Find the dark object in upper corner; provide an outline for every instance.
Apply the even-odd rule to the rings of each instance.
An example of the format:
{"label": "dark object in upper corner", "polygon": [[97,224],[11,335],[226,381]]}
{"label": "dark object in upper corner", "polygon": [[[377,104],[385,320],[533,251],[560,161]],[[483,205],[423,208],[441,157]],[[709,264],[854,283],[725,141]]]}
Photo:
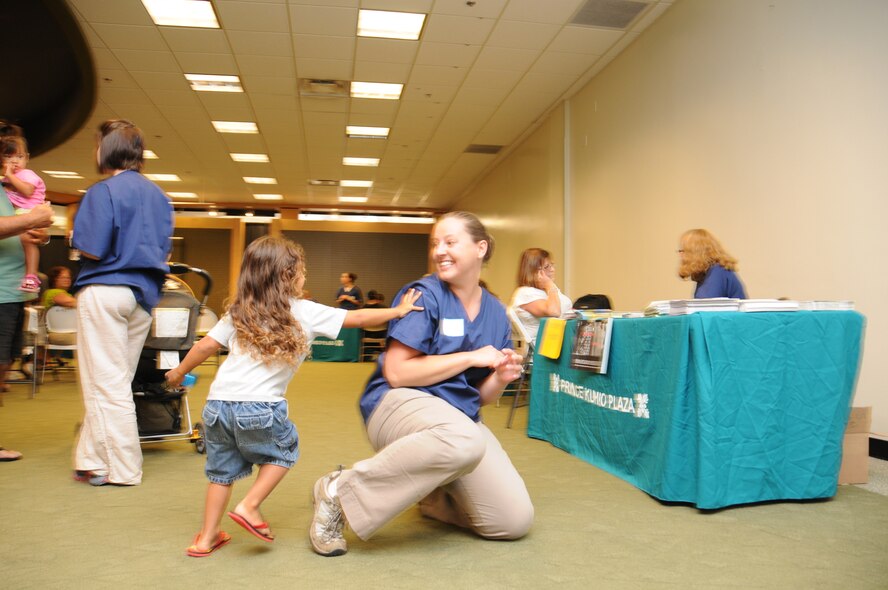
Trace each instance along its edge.
{"label": "dark object in upper corner", "polygon": [[608,296],[601,294],[588,294],[579,298],[574,302],[573,307],[575,309],[588,310],[605,309],[612,310],[612,305]]}

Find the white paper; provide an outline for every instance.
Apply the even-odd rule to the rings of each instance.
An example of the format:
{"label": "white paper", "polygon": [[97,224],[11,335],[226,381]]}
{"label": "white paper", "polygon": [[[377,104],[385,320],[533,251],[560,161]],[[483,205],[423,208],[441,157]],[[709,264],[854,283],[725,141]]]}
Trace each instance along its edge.
{"label": "white paper", "polygon": [[154,337],[161,337],[182,338],[188,336],[188,328],[190,313],[189,308],[155,308],[154,313]]}
{"label": "white paper", "polygon": [[158,356],[158,369],[167,370],[172,369],[179,365],[180,360],[179,357],[179,351],[159,351]]}

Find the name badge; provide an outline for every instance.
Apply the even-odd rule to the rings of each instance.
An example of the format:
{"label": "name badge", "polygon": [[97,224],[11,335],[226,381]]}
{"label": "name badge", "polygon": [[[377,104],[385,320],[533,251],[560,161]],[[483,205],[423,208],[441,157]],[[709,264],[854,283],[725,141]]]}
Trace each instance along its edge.
{"label": "name badge", "polygon": [[456,337],[460,337],[464,336],[464,321],[460,318],[453,319],[443,318],[441,324],[441,331],[445,336]]}

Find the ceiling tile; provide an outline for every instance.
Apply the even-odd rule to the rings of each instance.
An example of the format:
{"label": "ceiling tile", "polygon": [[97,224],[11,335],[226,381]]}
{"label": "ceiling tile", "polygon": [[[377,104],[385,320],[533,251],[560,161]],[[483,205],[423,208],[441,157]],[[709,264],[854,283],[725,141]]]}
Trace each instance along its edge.
{"label": "ceiling tile", "polygon": [[169,51],[150,51],[119,49],[115,51],[116,58],[131,72],[141,71],[146,72],[168,72],[172,73],[181,72],[181,68]]}
{"label": "ceiling tile", "polygon": [[177,91],[190,90],[190,86],[182,73],[150,72],[144,72],[134,71],[130,73],[142,88],[149,92],[156,90],[164,90]]}
{"label": "ceiling tile", "polygon": [[168,47],[155,26],[137,26],[106,24],[93,24],[92,27],[106,46],[111,49],[124,49],[166,51]]}
{"label": "ceiling tile", "polygon": [[96,72],[99,93],[101,94],[101,90],[105,87],[116,88],[139,88],[140,86],[132,76],[126,70],[118,69],[103,69]]}
{"label": "ceiling tile", "polygon": [[451,66],[417,65],[411,69],[409,80],[409,84],[413,85],[432,84],[440,84],[450,86],[458,86],[463,83],[468,71],[467,68]]}
{"label": "ceiling tile", "polygon": [[181,71],[185,73],[215,74],[224,75],[237,75],[238,68],[233,56],[229,53],[223,54],[199,53],[177,53],[175,56],[180,66]]}
{"label": "ceiling tile", "polygon": [[487,46],[521,49],[543,49],[558,32],[560,27],[548,24],[528,22],[500,20],[492,32],[487,42]]}
{"label": "ceiling tile", "polygon": [[478,2],[470,3],[465,0],[437,0],[433,7],[433,13],[438,14],[446,14],[470,17],[491,18],[498,18],[501,14],[508,1],[509,0],[486,0],[483,2]]}
{"label": "ceiling tile", "polygon": [[595,61],[596,57],[585,54],[575,53],[569,53],[553,51],[545,51],[537,60],[530,69],[530,73],[549,73],[560,74],[577,77],[590,68]]}
{"label": "ceiling tile", "polygon": [[524,21],[538,23],[563,24],[568,22],[581,5],[585,4],[586,0],[546,0],[542,2],[538,0],[510,0],[502,14],[502,19],[507,20]]}
{"label": "ceiling tile", "polygon": [[429,17],[422,35],[423,41],[430,42],[458,43],[480,45],[485,42],[493,29],[497,20],[488,18],[466,17],[438,14],[434,14]]}
{"label": "ceiling tile", "polygon": [[300,102],[303,111],[312,112],[347,113],[349,108],[349,98],[315,97],[301,97]]}
{"label": "ceiling tile", "polygon": [[296,69],[298,78],[321,79],[346,80],[353,80],[354,63],[350,60],[304,59],[296,58]]}
{"label": "ceiling tile", "polygon": [[551,51],[557,51],[601,55],[623,35],[623,31],[608,30],[577,26],[565,26],[557,35],[547,49]]}
{"label": "ceiling tile", "polygon": [[101,48],[92,48],[91,51],[93,58],[95,68],[99,70],[104,69],[120,69],[124,68],[114,55],[112,51],[103,47]]}
{"label": "ceiling tile", "polygon": [[276,4],[222,0],[216,0],[215,4],[220,24],[227,30],[278,32],[289,33],[288,13],[287,6],[281,3]]}
{"label": "ceiling tile", "polygon": [[497,69],[524,72],[531,66],[541,53],[539,50],[521,49],[497,47],[485,47],[481,52],[477,60],[474,65],[475,67],[490,70]]}
{"label": "ceiling tile", "polygon": [[354,59],[355,41],[354,37],[325,37],[313,35],[293,35],[293,46],[296,59],[308,58],[334,60],[350,60]]}
{"label": "ceiling tile", "polygon": [[272,56],[244,55],[237,55],[236,62],[241,73],[257,76],[276,76],[295,77],[295,62],[292,57]]}
{"label": "ceiling tile", "polygon": [[303,34],[341,36],[356,35],[357,19],[358,13],[357,9],[334,6],[298,6],[290,6],[290,15],[291,29],[294,34]]}
{"label": "ceiling tile", "polygon": [[282,76],[278,77],[270,76],[255,76],[242,74],[241,79],[244,89],[250,93],[256,92],[266,94],[281,94],[296,97],[296,79]]}
{"label": "ceiling tile", "polygon": [[419,44],[417,41],[364,38],[358,38],[355,56],[356,60],[410,64],[414,61]]}
{"label": "ceiling tile", "polygon": [[410,74],[411,64],[406,63],[375,62],[358,60],[355,64],[354,69],[354,80],[386,83],[396,83],[405,84]]}
{"label": "ceiling tile", "polygon": [[466,67],[470,66],[477,56],[482,47],[475,45],[466,45],[445,43],[425,42],[421,42],[416,58],[416,63],[426,65],[457,66]]}
{"label": "ceiling tile", "polygon": [[83,18],[92,23],[106,23],[153,26],[153,22],[141,2],[109,2],[105,0],[68,0],[68,2]]}
{"label": "ceiling tile", "polygon": [[510,89],[521,79],[524,73],[520,71],[513,71],[490,69],[473,68],[466,77],[463,87],[470,88],[474,87],[487,88],[503,88]]}
{"label": "ceiling tile", "polygon": [[170,49],[177,51],[207,53],[230,53],[231,49],[224,31],[211,29],[178,28],[172,27],[160,27],[159,29]]}
{"label": "ceiling tile", "polygon": [[198,108],[202,108],[199,99],[194,91],[190,90],[182,91],[152,90],[150,94],[150,98],[158,107],[183,106]]}
{"label": "ceiling tile", "polygon": [[282,56],[287,57],[292,56],[293,51],[291,43],[290,35],[281,33],[268,33],[248,31],[229,31],[227,35],[235,54]]}

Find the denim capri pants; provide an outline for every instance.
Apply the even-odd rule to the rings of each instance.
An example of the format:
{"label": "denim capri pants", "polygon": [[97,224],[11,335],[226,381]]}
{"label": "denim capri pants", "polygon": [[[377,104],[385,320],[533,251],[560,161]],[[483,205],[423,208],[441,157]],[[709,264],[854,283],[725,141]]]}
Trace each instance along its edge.
{"label": "denim capri pants", "polygon": [[234,481],[251,476],[253,465],[273,464],[289,468],[294,465],[298,457],[298,434],[295,426],[288,418],[288,408],[286,400],[278,402],[241,402],[208,400],[202,414],[205,430],[207,450],[206,475],[211,482],[230,486]]}

